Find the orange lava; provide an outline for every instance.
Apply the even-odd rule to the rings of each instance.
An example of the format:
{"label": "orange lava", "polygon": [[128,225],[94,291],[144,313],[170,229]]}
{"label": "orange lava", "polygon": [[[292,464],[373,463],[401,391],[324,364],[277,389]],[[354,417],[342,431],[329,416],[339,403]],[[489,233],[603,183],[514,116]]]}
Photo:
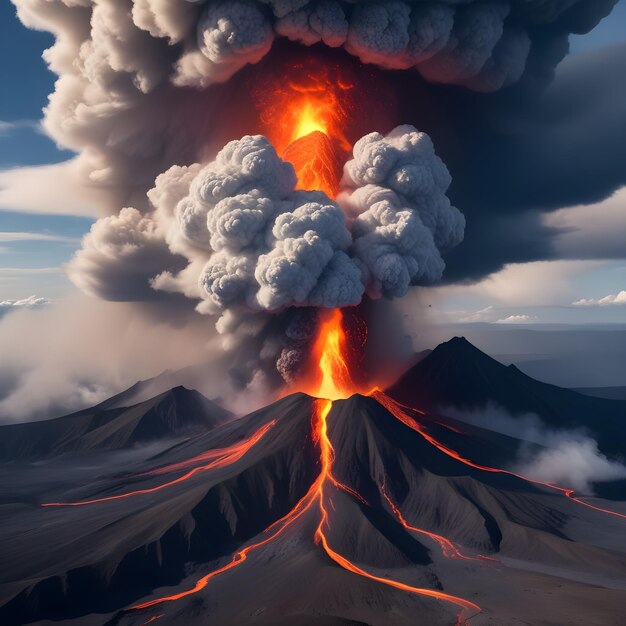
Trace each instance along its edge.
{"label": "orange lava", "polygon": [[[335,452],[328,433],[328,418],[335,399],[347,397],[355,392],[345,356],[345,335],[343,331],[341,310],[333,310],[323,322],[315,348],[315,353],[319,359],[319,373],[311,423],[313,440],[319,449],[320,461],[320,473],[307,492],[290,512],[263,531],[261,540],[250,544],[235,553],[228,563],[204,575],[189,589],[135,605],[129,610],[140,610],[181,599],[204,589],[213,578],[230,570],[245,562],[250,554],[275,540],[307,511],[314,510],[316,503],[320,514],[319,522],[314,535],[315,542],[320,545],[331,560],[345,570],[370,580],[407,592],[449,603],[458,608],[457,624],[462,625],[471,613],[480,612],[480,607],[471,601],[439,591],[417,587],[386,577],[368,572],[332,548],[326,533],[331,523],[328,506],[332,501],[328,490],[334,488],[347,493],[366,505],[366,500],[356,491],[338,480],[333,473]],[[425,533],[439,541],[441,545],[452,546],[451,542],[437,535]]]}
{"label": "orange lava", "polygon": [[574,502],[593,510],[626,519],[626,514],[595,506],[585,502],[579,498],[574,496],[575,490],[558,486],[547,482],[531,479],[511,471],[481,465],[463,457],[459,453],[440,442],[427,432],[422,425],[415,420],[405,411],[404,407],[382,392],[377,389],[371,395],[400,421],[416,432],[446,455],[472,468],[491,473],[498,473],[512,476],[527,482],[549,488],[560,492]]}
{"label": "orange lava", "polygon": [[290,389],[290,393],[296,390],[301,391],[315,397],[333,400],[346,399],[355,394],[371,395],[373,389],[363,387],[355,382],[351,374],[349,348],[344,327],[344,316],[341,309],[331,309],[322,311],[317,336],[311,351],[309,371],[305,374],[295,387]]}
{"label": "orange lava", "polygon": [[442,536],[411,525],[407,521],[399,509],[389,496],[383,483],[381,486],[381,492],[398,520],[405,529],[428,537],[439,544],[444,556],[448,558],[456,558],[464,560],[477,560],[484,559],[493,560],[489,557],[485,557],[482,555],[479,557],[473,557],[465,555],[448,539]]}
{"label": "orange lava", "polygon": [[[240,459],[263,438],[266,434],[275,424],[277,420],[272,420],[263,426],[247,439],[227,448],[208,452],[183,462],[157,469],[146,474],[157,474],[182,469],[195,462],[212,458],[209,463],[195,467],[181,476],[156,486],[100,498],[73,502],[60,502],[42,503],[43,507],[54,507],[81,506],[122,499],[134,496],[152,493],[183,482],[201,472],[229,466]],[[221,456],[213,459],[213,451]]]}
{"label": "orange lava", "polygon": [[314,395],[320,398],[325,398],[331,400],[344,399],[354,394],[354,386],[346,359],[345,335],[342,324],[343,316],[340,309],[332,309],[321,322],[318,336],[313,349],[314,359],[319,365],[319,385]]}
{"label": "orange lava", "polygon": [[307,190],[319,190],[325,192],[330,198],[334,198],[338,193],[342,169],[342,163],[332,141],[326,133],[320,130],[315,130],[291,142],[282,154],[282,158],[293,165],[298,179],[298,189]]}
{"label": "orange lava", "polygon": [[260,120],[263,130],[282,157],[293,164],[297,175],[299,189],[323,191],[332,198],[337,194],[342,171],[342,166],[352,147],[345,134],[345,128],[352,105],[351,91],[354,85],[343,77],[338,67],[316,66],[295,68],[288,79],[281,78],[259,104],[261,111]]}
{"label": "orange lava", "polygon": [[[418,587],[384,576],[369,572],[334,549],[329,538],[332,522],[330,512],[333,508],[332,497],[339,491],[349,494],[363,505],[368,506],[367,501],[356,491],[336,478],[333,472],[335,453],[328,431],[328,420],[335,400],[347,398],[356,393],[361,393],[350,374],[349,355],[342,312],[337,309],[325,312],[312,353],[315,367],[305,386],[308,393],[315,396],[311,419],[311,436],[319,452],[320,473],[306,493],[291,510],[260,533],[259,540],[241,548],[223,565],[199,578],[193,586],[185,590],[134,605],[128,610],[141,610],[184,598],[203,590],[212,579],[244,563],[252,553],[269,544],[278,538],[307,512],[320,514],[313,538],[334,563],[346,571],[364,578],[402,591],[448,603],[457,608],[457,625],[462,626],[475,614],[481,611],[478,605],[466,599],[436,590]],[[230,447],[206,452],[188,460],[153,470],[147,473],[153,475],[182,470],[197,463],[203,463],[175,479],[155,487],[98,499],[71,503],[49,503],[42,506],[78,506],[119,499],[160,490],[188,479],[196,473],[230,465],[239,459],[263,438],[277,421],[273,420],[261,428],[247,439]],[[397,419],[420,435],[444,454],[472,468],[487,472],[507,474],[531,483],[559,491],[572,500],[591,509],[624,518],[625,515],[588,504],[574,496],[574,490],[527,478],[509,471],[481,465],[470,461],[429,434],[423,424],[412,417],[409,412],[425,413],[401,405],[375,387],[365,394],[375,399]],[[496,560],[482,555],[466,556],[448,538],[411,525],[390,497],[383,483],[381,492],[399,523],[407,530],[428,537],[439,545],[445,557],[466,560]],[[146,624],[159,619],[159,615],[149,619]]]}
{"label": "orange lava", "polygon": [[385,577],[372,574],[355,564],[332,548],[324,529],[330,526],[330,519],[325,500],[325,487],[327,480],[333,484],[338,484],[332,473],[332,466],[334,459],[334,451],[327,432],[327,417],[332,407],[332,400],[325,400],[319,410],[319,422],[320,452],[322,464],[322,479],[318,493],[318,499],[321,517],[315,533],[315,539],[322,547],[331,560],[347,571],[391,587],[419,595],[433,598],[453,604],[462,610],[457,617],[457,624],[464,623],[463,616],[469,612],[480,612],[481,610],[479,606],[465,599],[434,590],[416,587]]}

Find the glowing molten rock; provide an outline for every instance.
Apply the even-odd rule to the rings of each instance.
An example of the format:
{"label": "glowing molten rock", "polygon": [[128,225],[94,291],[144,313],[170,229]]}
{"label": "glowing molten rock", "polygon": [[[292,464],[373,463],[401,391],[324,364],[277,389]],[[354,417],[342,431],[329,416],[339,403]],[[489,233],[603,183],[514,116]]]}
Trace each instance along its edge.
{"label": "glowing molten rock", "polygon": [[340,66],[325,64],[315,57],[305,62],[295,64],[269,82],[263,92],[256,95],[261,129],[285,160],[293,164],[298,180],[298,188],[304,190],[321,190],[333,199],[338,191],[344,163],[353,148],[346,135],[348,124],[356,107],[353,91],[354,83]]}
{"label": "glowing molten rock", "polygon": [[325,133],[319,130],[315,130],[290,143],[283,153],[282,158],[293,165],[298,179],[298,188],[304,190],[320,190],[326,193],[331,198],[335,197],[338,192],[342,169],[342,164],[332,141]]}

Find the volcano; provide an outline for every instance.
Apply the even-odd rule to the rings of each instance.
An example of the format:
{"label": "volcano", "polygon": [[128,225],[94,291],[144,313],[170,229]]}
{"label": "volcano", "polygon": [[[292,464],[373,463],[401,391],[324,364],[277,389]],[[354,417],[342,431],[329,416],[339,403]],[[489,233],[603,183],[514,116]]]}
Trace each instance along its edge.
{"label": "volcano", "polygon": [[406,408],[379,389],[369,395],[355,394],[329,402],[298,392],[239,419],[231,419],[185,441],[161,439],[160,449],[98,450],[96,470],[81,469],[86,453],[67,453],[17,469],[7,465],[3,471],[0,594],[0,623],[21,624],[49,620],[78,624],[189,624],[314,626],[367,625],[512,624],[519,620],[534,624],[618,624],[626,597],[626,507],[621,503],[574,497],[569,489],[530,481],[498,467],[517,443],[500,434],[444,421],[438,413]]}
{"label": "volcano", "polygon": [[481,351],[463,337],[457,337],[441,344],[409,370],[388,390],[389,395],[401,402],[432,411],[444,411],[451,407],[465,411],[480,409],[492,404],[515,416],[530,414],[540,417],[543,422],[555,428],[583,428],[591,433],[601,449],[609,455],[622,454],[626,446],[626,402],[622,400],[596,398],[538,381],[525,374],[514,365],[505,366]]}

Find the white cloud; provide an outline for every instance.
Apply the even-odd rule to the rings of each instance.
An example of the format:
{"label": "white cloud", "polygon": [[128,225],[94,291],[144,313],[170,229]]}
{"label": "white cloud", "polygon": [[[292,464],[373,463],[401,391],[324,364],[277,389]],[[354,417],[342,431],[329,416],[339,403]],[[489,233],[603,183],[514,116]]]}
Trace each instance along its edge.
{"label": "white cloud", "polygon": [[14,120],[12,121],[0,120],[0,136],[9,134],[15,131],[23,129],[31,129],[38,132],[42,132],[41,122],[36,120],[27,120],[24,119],[20,120]]}
{"label": "white cloud", "polygon": [[17,275],[40,274],[59,274],[63,273],[63,269],[59,267],[50,267],[28,268],[4,267],[0,267],[0,275]]}
{"label": "white cloud", "polygon": [[520,314],[516,315],[510,315],[502,319],[498,319],[495,323],[500,324],[523,324],[535,322],[538,318],[535,316],[531,316],[524,314]]}
{"label": "white cloud", "polygon": [[616,294],[610,294],[598,299],[589,298],[587,299],[583,298],[571,303],[575,306],[596,306],[619,305],[626,305],[626,290],[622,290]]}
{"label": "white cloud", "polygon": [[100,206],[102,192],[95,187],[87,187],[83,181],[78,160],[74,159],[62,163],[50,165],[22,167],[0,170],[0,209],[46,214],[96,216],[96,207]]}
{"label": "white cloud", "polygon": [[[57,300],[64,298],[74,290],[62,267],[0,267],[0,302],[8,302],[25,300],[33,294],[37,294],[41,297]],[[23,309],[28,307],[0,307],[0,318],[9,311],[13,311],[17,308]],[[0,345],[0,361],[4,366],[5,356]]]}
{"label": "white cloud", "polygon": [[0,243],[9,243],[23,241],[45,241],[63,243],[80,243],[80,238],[44,233],[10,231],[0,231]]}
{"label": "white cloud", "polygon": [[463,323],[492,322],[494,318],[497,314],[493,306],[490,305],[482,309],[472,312],[461,311],[450,314],[458,319],[454,320]]}
{"label": "white cloud", "polygon": [[8,309],[30,308],[34,308],[46,306],[52,302],[49,299],[32,295],[26,298],[15,300],[8,300],[0,301],[0,311]]}
{"label": "white cloud", "polygon": [[626,238],[626,187],[622,187],[608,198],[595,204],[567,207],[548,214],[544,218],[545,225],[560,230],[554,241],[556,253],[561,257],[582,259],[587,258],[622,258],[624,254],[624,242]]}
{"label": "white cloud", "polygon": [[573,286],[574,281],[582,275],[603,265],[604,261],[590,260],[555,260],[506,265],[499,271],[474,284],[451,285],[433,288],[443,299],[456,298],[482,298],[498,307],[527,307],[553,305],[569,305],[577,295]]}

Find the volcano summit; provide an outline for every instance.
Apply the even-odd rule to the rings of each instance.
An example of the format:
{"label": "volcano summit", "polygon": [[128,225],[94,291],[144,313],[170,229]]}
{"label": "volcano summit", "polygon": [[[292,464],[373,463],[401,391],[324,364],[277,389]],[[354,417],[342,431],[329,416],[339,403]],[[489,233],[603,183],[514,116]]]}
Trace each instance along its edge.
{"label": "volcano summit", "polygon": [[[175,439],[161,431],[156,445],[100,452],[85,469],[86,453],[56,450],[44,465],[4,465],[5,480],[22,481],[18,500],[16,487],[5,489],[0,547],[4,557],[1,622],[13,625],[45,620],[90,624],[195,623],[286,625],[407,624],[515,623],[516,618],[543,625],[567,618],[567,624],[587,624],[598,615],[617,625],[626,593],[626,547],[623,543],[626,510],[621,503],[581,497],[562,486],[530,480],[497,465],[524,443],[432,412],[407,408],[380,390],[350,395],[332,349],[327,347],[325,370],[342,381],[332,401],[297,392],[242,418],[205,426],[206,433]],[[462,340],[456,340],[438,348],[415,368],[424,377],[435,371],[443,350],[448,358],[464,359],[468,350],[481,361],[489,358]],[[320,388],[332,392],[322,370]],[[178,422],[191,415],[182,404]],[[46,428],[46,422],[13,428]],[[76,484],[74,470],[83,472],[85,479]],[[41,501],[44,491],[55,499]]]}

